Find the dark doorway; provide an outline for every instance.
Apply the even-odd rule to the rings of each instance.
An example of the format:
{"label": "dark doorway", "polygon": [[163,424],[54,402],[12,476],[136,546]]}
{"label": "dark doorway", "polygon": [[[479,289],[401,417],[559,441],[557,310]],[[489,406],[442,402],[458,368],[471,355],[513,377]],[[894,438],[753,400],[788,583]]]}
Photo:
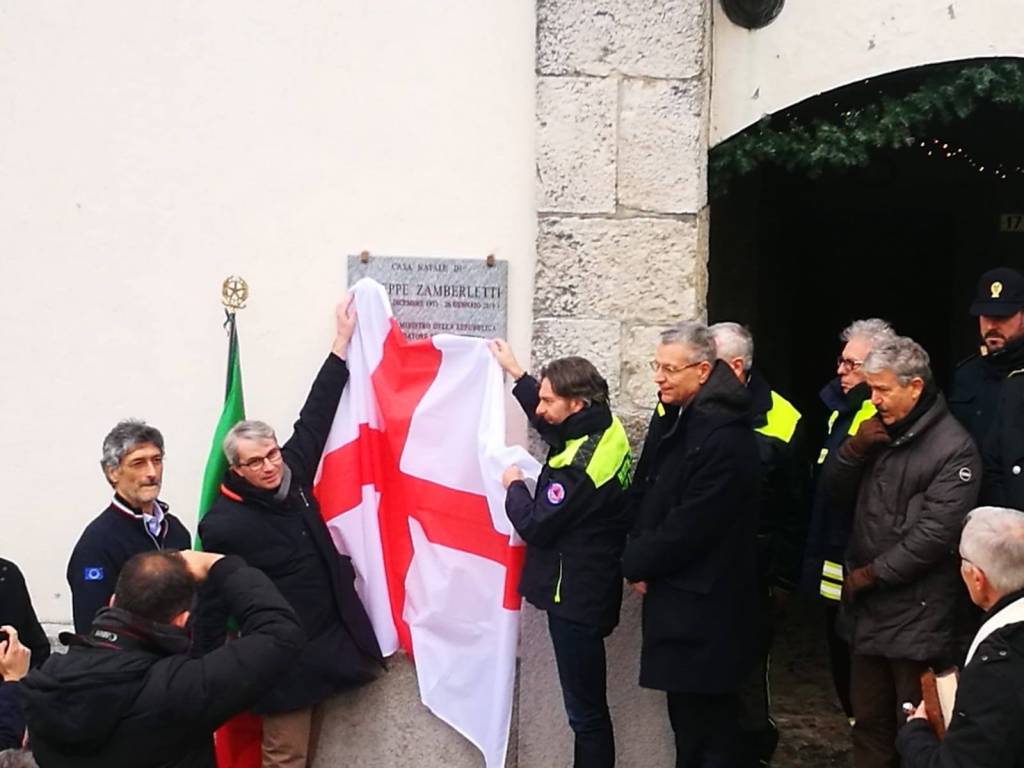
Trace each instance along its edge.
{"label": "dark doorway", "polygon": [[[965,119],[927,129],[910,147],[877,151],[868,167],[825,173],[815,180],[768,166],[735,181],[724,195],[712,201],[708,307],[710,321],[732,320],[746,324],[755,335],[757,364],[775,387],[803,411],[808,435],[814,441],[826,418],[816,392],[833,376],[840,331],[854,319],[877,316],[891,321],[899,333],[915,338],[929,351],[938,383],[946,389],[956,362],[977,349],[977,330],[967,311],[979,274],[999,264],[1024,268],[1024,231],[1015,231],[1006,216],[1024,212],[1024,114],[987,104]],[[794,108],[802,115],[827,114],[851,96],[838,92],[823,95]],[[886,77],[853,87],[855,100],[886,88]],[[890,76],[901,89],[916,75],[912,72]],[[1006,172],[993,172],[998,162]]]}

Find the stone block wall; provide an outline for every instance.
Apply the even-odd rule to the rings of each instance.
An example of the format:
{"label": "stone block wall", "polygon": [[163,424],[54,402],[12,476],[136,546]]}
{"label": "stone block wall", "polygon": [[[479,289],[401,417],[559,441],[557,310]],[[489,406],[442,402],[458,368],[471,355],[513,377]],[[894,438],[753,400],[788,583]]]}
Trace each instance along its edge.
{"label": "stone block wall", "polygon": [[707,273],[706,165],[708,128],[710,0],[539,0],[537,44],[537,181],[538,228],[533,337],[533,363],[535,367],[554,356],[579,353],[592,359],[609,379],[618,412],[638,440],[655,396],[646,365],[652,354],[656,331],[678,320],[704,316]]}
{"label": "stone block wall", "polygon": [[[706,310],[708,227],[706,186],[709,110],[711,0],[537,0],[537,181],[538,231],[535,281],[532,367],[558,356],[577,353],[591,359],[609,380],[614,406],[638,450],[656,395],[648,366],[661,329],[682,319],[704,318]],[[608,640],[608,692],[620,767],[673,765],[674,751],[663,694],[638,688],[641,598],[627,589],[619,626]],[[564,768],[572,764],[572,736],[566,723],[545,615],[525,605],[522,626],[517,755],[519,768]]]}

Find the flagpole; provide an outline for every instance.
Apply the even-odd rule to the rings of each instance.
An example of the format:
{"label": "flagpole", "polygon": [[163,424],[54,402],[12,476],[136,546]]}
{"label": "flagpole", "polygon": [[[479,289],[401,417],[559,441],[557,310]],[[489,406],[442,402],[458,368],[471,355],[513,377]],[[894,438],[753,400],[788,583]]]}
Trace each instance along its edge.
{"label": "flagpole", "polygon": [[[196,518],[200,521],[219,494],[221,479],[229,466],[221,448],[224,437],[234,425],[245,417],[236,318],[237,310],[245,308],[249,295],[249,286],[241,276],[229,276],[223,281],[221,289],[221,301],[225,310],[226,319],[224,325],[228,335],[227,371],[221,413],[214,430],[210,449],[203,476]],[[195,541],[196,548],[202,547],[198,531]]]}

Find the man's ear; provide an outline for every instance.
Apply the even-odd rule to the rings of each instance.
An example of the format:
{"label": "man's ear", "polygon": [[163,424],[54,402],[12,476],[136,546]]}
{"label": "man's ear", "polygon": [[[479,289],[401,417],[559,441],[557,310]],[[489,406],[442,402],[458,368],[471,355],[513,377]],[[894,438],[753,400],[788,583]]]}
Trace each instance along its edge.
{"label": "man's ear", "polygon": [[911,380],[910,385],[914,392],[915,398],[916,400],[920,396],[923,391],[925,385],[923,379],[916,377]]}
{"label": "man's ear", "polygon": [[117,479],[119,473],[120,467],[109,468],[107,467],[103,467],[103,472],[107,481],[112,487],[116,487]]}
{"label": "man's ear", "polygon": [[187,610],[180,613],[171,619],[170,624],[179,627],[184,627],[187,623],[190,616],[190,611]]}
{"label": "man's ear", "polygon": [[703,361],[698,364],[698,376],[700,384],[703,385],[709,378],[713,367],[713,363],[709,361]]}

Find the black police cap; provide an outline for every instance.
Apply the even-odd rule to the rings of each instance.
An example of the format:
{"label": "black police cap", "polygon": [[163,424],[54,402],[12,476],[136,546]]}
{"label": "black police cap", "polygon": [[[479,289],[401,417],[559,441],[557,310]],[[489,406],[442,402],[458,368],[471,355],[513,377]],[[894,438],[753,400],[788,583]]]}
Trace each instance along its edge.
{"label": "black police cap", "polygon": [[1005,317],[1014,314],[1024,308],[1024,276],[1015,270],[1007,267],[1002,267],[986,271],[979,280],[976,297],[970,308],[970,314],[974,316],[983,315],[997,317]]}

